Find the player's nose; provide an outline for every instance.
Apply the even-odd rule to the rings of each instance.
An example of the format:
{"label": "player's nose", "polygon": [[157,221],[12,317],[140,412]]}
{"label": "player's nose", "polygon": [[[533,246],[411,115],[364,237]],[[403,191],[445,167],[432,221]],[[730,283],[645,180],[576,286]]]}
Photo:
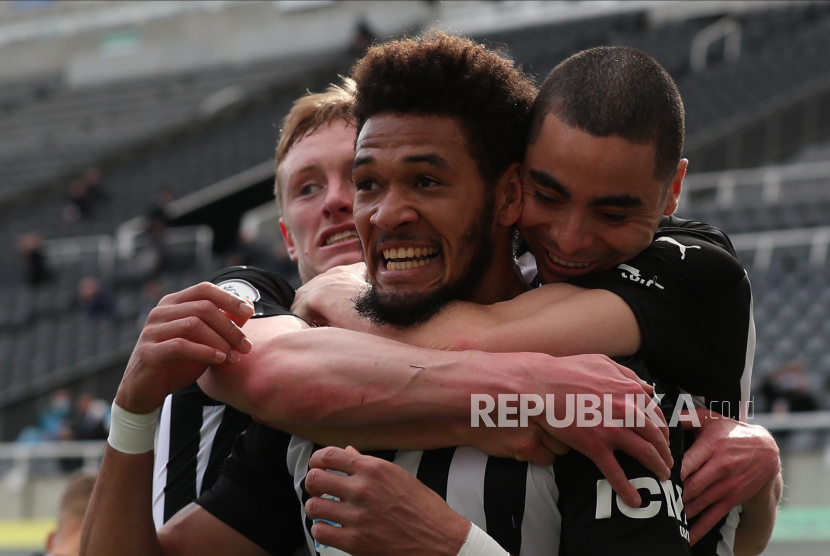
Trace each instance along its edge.
{"label": "player's nose", "polygon": [[387,188],[374,204],[372,215],[370,219],[371,224],[387,231],[392,231],[408,224],[417,222],[419,218],[419,214],[408,201],[407,196],[400,190],[403,188],[392,186]]}
{"label": "player's nose", "polygon": [[324,206],[324,212],[326,217],[330,218],[336,215],[351,215],[353,210],[354,200],[354,188],[351,181],[338,178],[329,181],[326,191]]}

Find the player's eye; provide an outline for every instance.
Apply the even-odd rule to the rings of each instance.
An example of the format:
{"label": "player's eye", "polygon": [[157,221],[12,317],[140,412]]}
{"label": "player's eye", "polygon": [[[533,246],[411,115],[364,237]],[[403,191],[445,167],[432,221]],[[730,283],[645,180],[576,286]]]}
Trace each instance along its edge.
{"label": "player's eye", "polygon": [[429,188],[439,184],[437,180],[429,176],[419,176],[417,181],[418,183],[418,187],[423,188]]}
{"label": "player's eye", "polygon": [[321,190],[321,186],[314,184],[306,184],[301,187],[300,192],[301,196],[309,195]]}
{"label": "player's eye", "polygon": [[550,204],[554,204],[558,203],[558,200],[552,197],[545,195],[536,189],[533,196],[535,200],[541,203]]}
{"label": "player's eye", "polygon": [[628,219],[628,214],[602,213],[602,217],[608,221],[612,223],[625,223]]}
{"label": "player's eye", "polygon": [[380,186],[374,180],[367,178],[364,178],[355,180],[355,185],[358,191],[371,191],[380,189]]}

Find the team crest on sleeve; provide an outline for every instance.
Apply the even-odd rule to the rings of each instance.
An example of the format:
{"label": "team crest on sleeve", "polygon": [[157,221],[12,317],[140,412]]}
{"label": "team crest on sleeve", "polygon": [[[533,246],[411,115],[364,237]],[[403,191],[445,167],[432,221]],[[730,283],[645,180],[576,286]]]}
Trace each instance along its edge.
{"label": "team crest on sleeve", "polygon": [[257,302],[260,298],[260,292],[251,284],[248,281],[240,279],[230,279],[217,284],[217,286],[239,298],[246,299],[252,302]]}

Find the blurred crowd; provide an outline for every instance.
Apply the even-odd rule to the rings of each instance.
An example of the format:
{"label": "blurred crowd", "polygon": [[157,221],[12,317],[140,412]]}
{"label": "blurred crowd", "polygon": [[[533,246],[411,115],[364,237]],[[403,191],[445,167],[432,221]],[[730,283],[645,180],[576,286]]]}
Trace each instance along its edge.
{"label": "blurred crowd", "polygon": [[45,441],[98,440],[106,440],[110,424],[110,404],[104,400],[85,393],[80,394],[73,400],[68,390],[58,390],[53,392],[47,405],[39,412],[35,424],[29,426],[22,430],[17,439],[20,443],[35,443]]}
{"label": "blurred crowd", "polygon": [[[81,277],[77,282],[74,307],[89,318],[134,319],[139,328],[143,325],[149,312],[170,289],[164,286],[165,272],[179,270],[193,265],[193,260],[181,260],[169,247],[168,230],[172,222],[169,216],[169,204],[176,200],[175,184],[167,183],[158,188],[151,203],[143,211],[140,228],[136,230],[131,255],[127,260],[120,261],[114,272],[104,275],[96,273]],[[282,241],[264,243],[248,233],[240,231],[235,245],[220,257],[219,266],[252,265],[277,273],[293,284],[299,284],[296,265],[289,258]],[[94,220],[111,197],[103,182],[100,170],[88,167],[80,177],[69,184],[63,214],[64,225],[71,226],[83,220]],[[54,282],[60,271],[59,265],[50,259],[45,239],[40,233],[33,231],[19,237],[17,244],[23,282],[33,290]],[[121,287],[132,289],[140,288],[139,300],[124,303],[118,291]]]}

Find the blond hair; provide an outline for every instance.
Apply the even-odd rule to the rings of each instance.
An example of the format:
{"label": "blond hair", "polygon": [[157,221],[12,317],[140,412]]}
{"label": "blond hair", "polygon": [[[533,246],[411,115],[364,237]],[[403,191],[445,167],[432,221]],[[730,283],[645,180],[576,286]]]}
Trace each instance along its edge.
{"label": "blond hair", "polygon": [[[276,172],[290,149],[303,138],[311,135],[322,126],[330,124],[339,119],[353,125],[354,121],[351,112],[354,103],[355,83],[353,79],[344,77],[340,85],[332,84],[322,93],[307,93],[295,101],[292,108],[282,121],[280,135],[276,150],[275,168]],[[279,208],[282,212],[282,183],[281,185],[278,172],[275,181],[274,192]]]}
{"label": "blond hair", "polygon": [[73,476],[70,480],[61,500],[59,514],[59,522],[71,517],[81,520],[83,520],[85,514],[94,488],[97,476],[95,473],[87,472],[82,472]]}

